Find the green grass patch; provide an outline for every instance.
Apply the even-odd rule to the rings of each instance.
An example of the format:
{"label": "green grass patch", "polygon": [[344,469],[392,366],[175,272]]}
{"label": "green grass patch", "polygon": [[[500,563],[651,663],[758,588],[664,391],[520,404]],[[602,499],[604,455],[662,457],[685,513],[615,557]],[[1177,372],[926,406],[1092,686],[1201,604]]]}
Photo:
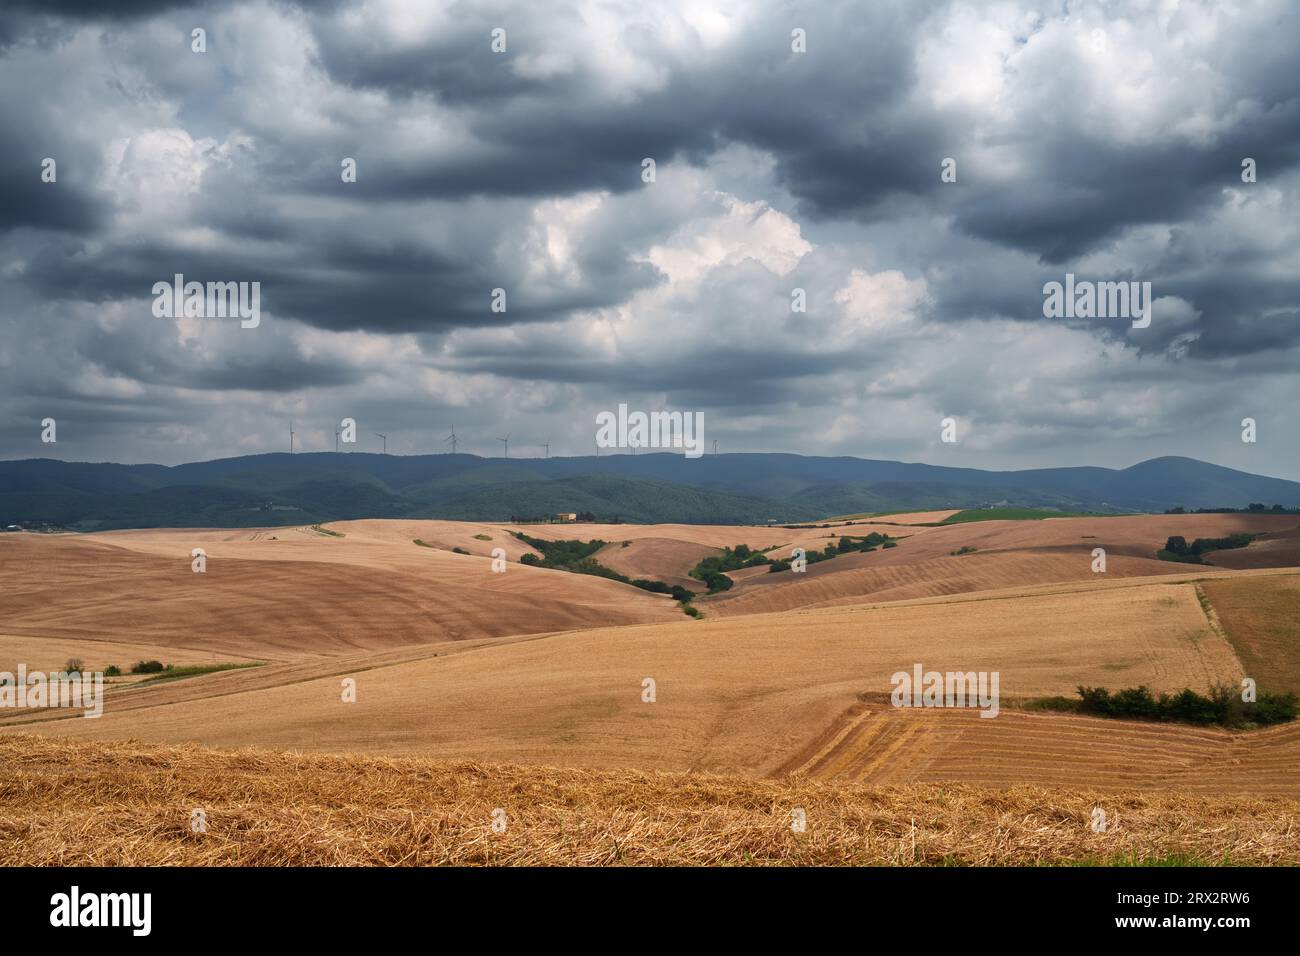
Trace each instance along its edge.
{"label": "green grass patch", "polygon": [[311,526],[312,530],[320,534],[340,538],[346,537],[345,533],[323,527],[321,524],[315,524]]}
{"label": "green grass patch", "polygon": [[972,509],[961,511],[939,522],[937,526],[992,520],[1041,520],[1051,518],[1074,517],[1104,517],[1109,516],[1090,512],[1070,512],[1045,509],[1021,508],[990,508],[988,509]]}
{"label": "green grass patch", "polygon": [[242,663],[224,663],[204,665],[166,665],[162,672],[146,678],[138,683],[142,684],[184,679],[211,673],[262,666],[264,662],[246,662]]}
{"label": "green grass patch", "polygon": [[1050,697],[1033,698],[1022,702],[1018,709],[1029,711],[1067,712],[1078,713],[1082,702],[1076,699],[1063,696],[1048,696]]}
{"label": "green grass patch", "polygon": [[828,517],[820,520],[827,522],[842,521],[858,521],[904,514],[910,514],[947,509],[937,508],[903,508],[887,511],[869,512],[847,515],[843,515]]}

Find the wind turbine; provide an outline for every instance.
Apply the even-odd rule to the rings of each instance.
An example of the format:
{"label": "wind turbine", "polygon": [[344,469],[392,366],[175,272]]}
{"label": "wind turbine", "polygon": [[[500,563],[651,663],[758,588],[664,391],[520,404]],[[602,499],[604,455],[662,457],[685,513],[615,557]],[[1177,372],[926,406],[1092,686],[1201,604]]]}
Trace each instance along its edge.
{"label": "wind turbine", "polygon": [[452,455],[456,454],[457,438],[454,429],[454,425],[452,425],[450,435],[444,439],[444,443],[449,441],[452,446]]}
{"label": "wind turbine", "polygon": [[545,450],[545,457],[549,459],[549,442],[543,442],[543,446]]}
{"label": "wind turbine", "polygon": [[508,443],[510,435],[509,434],[503,438],[496,439],[503,442],[504,448],[504,457],[508,458]]}
{"label": "wind turbine", "polygon": [[293,454],[294,452],[294,433],[292,420],[289,425],[290,446],[290,453]]}
{"label": "wind turbine", "polygon": [[713,443],[713,453],[715,456],[718,452],[718,440],[714,438]]}
{"label": "wind turbine", "polygon": [[386,454],[386,435],[379,433],[374,433],[377,437],[381,437],[383,441],[383,454],[387,455]]}
{"label": "wind turbine", "polygon": [[336,428],[336,455],[339,450],[339,445],[340,433],[339,429]]}

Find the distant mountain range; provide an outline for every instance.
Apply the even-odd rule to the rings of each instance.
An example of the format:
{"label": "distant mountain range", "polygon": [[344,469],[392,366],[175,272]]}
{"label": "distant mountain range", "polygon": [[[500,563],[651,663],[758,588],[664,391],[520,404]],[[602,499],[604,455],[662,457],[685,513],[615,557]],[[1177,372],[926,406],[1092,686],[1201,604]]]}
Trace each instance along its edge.
{"label": "distant mountain range", "polygon": [[668,453],[543,459],[482,458],[472,455],[395,456],[356,452],[257,455],[173,466],[76,463],[39,459],[0,462],[0,524],[46,524],[81,530],[145,527],[237,527],[293,524],[368,517],[402,517],[495,520],[560,512],[582,512],[634,522],[731,523],[808,521],[832,515],[905,509],[970,508],[997,505],[1097,512],[1160,511],[1173,507],[1244,507],[1252,502],[1300,507],[1300,483],[1250,474],[1187,458],[1165,456],[1122,469],[1075,467],[1001,472],[845,457],[807,457],[791,454],[723,454],[691,459]]}

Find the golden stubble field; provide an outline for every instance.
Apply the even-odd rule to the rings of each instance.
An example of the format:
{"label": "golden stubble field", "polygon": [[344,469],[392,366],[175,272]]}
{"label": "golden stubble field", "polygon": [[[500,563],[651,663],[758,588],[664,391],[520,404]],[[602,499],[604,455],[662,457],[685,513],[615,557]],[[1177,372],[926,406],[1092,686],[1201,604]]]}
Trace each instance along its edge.
{"label": "golden stubble field", "polygon": [[[1162,691],[1241,679],[1241,668],[1230,646],[1209,627],[1191,583],[1138,583],[1109,587],[1059,585],[1046,594],[983,596],[661,624],[580,630],[506,643],[488,642],[462,652],[363,667],[365,657],[326,676],[290,675],[268,686],[261,668],[110,694],[103,718],[42,721],[24,728],[57,735],[395,753],[583,766],[768,774],[863,695],[888,694],[891,674],[920,663],[930,670],[998,671],[1004,699],[1072,693],[1076,684],[1146,683]],[[342,678],[356,679],[357,700],[342,702]],[[654,702],[642,700],[646,679],[654,681]]]}
{"label": "golden stubble field", "polygon": [[[586,770],[345,755],[298,755],[254,749],[234,750],[4,737],[0,749],[7,771],[0,779],[0,865],[802,865],[1287,864],[1300,864],[1300,802],[1274,797],[1163,792],[1090,792],[1086,787],[993,789],[969,785],[883,787],[795,778],[772,780],[633,770]],[[1107,815],[1103,833],[1091,826],[1099,809]],[[195,811],[203,813],[203,829],[195,832]]]}
{"label": "golden stubble field", "polygon": [[[356,521],[315,528],[131,531],[82,536],[11,535],[0,538],[0,577],[6,584],[6,613],[0,624],[0,668],[21,661],[50,668],[78,656],[91,668],[155,657],[173,664],[263,662],[261,666],[152,685],[110,684],[104,716],[97,721],[46,710],[0,715],[4,746],[113,748],[115,741],[332,753],[598,771],[602,773],[723,774],[734,780],[825,781],[844,787],[930,787],[1090,789],[1103,793],[1300,797],[1300,736],[1290,727],[1248,733],[1106,720],[1019,709],[1026,698],[1072,694],[1079,684],[1176,690],[1253,676],[1265,690],[1294,686],[1297,635],[1286,614],[1300,585],[1300,569],[1193,567],[1157,561],[1151,556],[1169,534],[1217,536],[1244,529],[1284,543],[1294,518],[1210,515],[986,522],[942,527],[870,523],[828,529],[562,525],[522,527],[535,537],[607,539],[601,559],[626,573],[679,581],[699,557],[725,545],[820,548],[842,534],[881,530],[902,538],[899,547],[815,564],[805,576],[742,571],[732,592],[696,600],[706,619],[688,619],[671,600],[610,581],[519,565],[525,549],[506,525],[433,521]],[[968,711],[900,710],[887,706],[891,674],[920,663],[926,670],[998,671],[1003,705],[996,720]],[[505,548],[510,564],[503,575],[489,569],[493,547]],[[1107,574],[1089,570],[1094,546],[1108,549]],[[208,572],[190,572],[190,548],[207,551]],[[356,702],[341,699],[344,679],[356,681]]]}

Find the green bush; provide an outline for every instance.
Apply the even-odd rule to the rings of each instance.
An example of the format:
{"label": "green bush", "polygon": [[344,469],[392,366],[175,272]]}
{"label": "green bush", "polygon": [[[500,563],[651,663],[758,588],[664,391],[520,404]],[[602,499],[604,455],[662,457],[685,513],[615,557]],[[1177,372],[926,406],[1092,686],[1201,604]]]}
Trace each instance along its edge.
{"label": "green bush", "polygon": [[1201,556],[1212,551],[1245,548],[1254,539],[1254,535],[1246,533],[1235,533],[1219,538],[1196,538],[1189,547],[1184,536],[1172,536],[1168,537],[1165,547],[1157,551],[1157,557],[1164,560],[1198,564],[1205,563]]}
{"label": "green bush", "polygon": [[1293,693],[1278,695],[1261,694],[1254,707],[1254,715],[1256,722],[1265,725],[1282,723],[1296,719],[1300,714],[1300,699]]}
{"label": "green bush", "polygon": [[728,590],[732,587],[734,583],[726,574],[719,571],[707,570],[696,576],[705,584],[708,589],[709,593],[716,593]]}
{"label": "green bush", "polygon": [[121,671],[119,667],[115,665],[108,665],[104,671],[104,676],[111,677],[121,676]]}
{"label": "green bush", "polygon": [[168,669],[164,664],[157,660],[149,660],[147,661],[141,661],[132,666],[131,673],[136,674],[149,674],[160,673]]}
{"label": "green bush", "polygon": [[[601,564],[592,556],[607,543],[596,538],[588,543],[578,540],[550,541],[531,537],[520,532],[510,532],[517,538],[540,552],[541,556],[530,552],[521,556],[520,563],[528,565],[602,577],[655,593],[670,594],[678,601],[689,601],[696,593],[677,585],[670,586],[664,582],[650,579],[632,579]],[[624,542],[622,546],[626,546],[631,542]]]}
{"label": "green bush", "polygon": [[1300,712],[1300,699],[1293,694],[1260,694],[1256,702],[1243,702],[1238,688],[1225,684],[1216,684],[1204,695],[1187,688],[1175,694],[1162,693],[1157,698],[1146,685],[1113,692],[1103,688],[1078,686],[1080,712],[1097,716],[1160,721],[1174,721],[1199,725],[1217,725],[1226,727],[1263,726],[1294,720]]}
{"label": "green bush", "polygon": [[[830,559],[844,553],[869,553],[880,547],[888,548],[897,547],[897,541],[887,535],[874,532],[867,535],[856,537],[842,535],[836,543],[829,544],[822,550],[809,549],[805,551],[806,564],[811,564]],[[790,570],[792,558],[771,562],[770,572]]]}

